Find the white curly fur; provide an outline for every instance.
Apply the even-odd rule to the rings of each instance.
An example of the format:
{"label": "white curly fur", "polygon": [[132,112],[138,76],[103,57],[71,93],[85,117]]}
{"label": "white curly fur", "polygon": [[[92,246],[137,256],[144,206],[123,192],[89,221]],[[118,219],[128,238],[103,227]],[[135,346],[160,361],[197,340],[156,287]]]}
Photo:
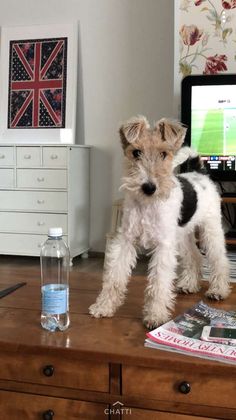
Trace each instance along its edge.
{"label": "white curly fur", "polygon": [[[103,288],[96,301],[89,309],[91,315],[95,317],[112,317],[116,310],[124,301],[129,277],[136,263],[137,255],[136,248],[140,246],[148,250],[151,256],[148,271],[148,283],[145,293],[144,307],[143,312],[145,325],[149,328],[153,328],[169,319],[175,304],[176,290],[186,293],[193,293],[199,291],[199,283],[201,276],[201,255],[196,245],[195,228],[199,229],[201,233],[201,241],[204,245],[211,270],[211,275],[209,279],[209,288],[206,294],[209,298],[220,300],[227,297],[230,292],[229,279],[229,265],[226,255],[224,235],[221,222],[221,215],[220,198],[213,182],[205,175],[195,172],[180,175],[191,183],[197,194],[197,209],[187,224],[180,226],[178,222],[181,217],[181,209],[183,198],[183,193],[179,179],[173,173],[174,167],[183,162],[189,157],[196,157],[196,153],[187,148],[182,149],[175,155],[183,140],[185,132],[178,132],[178,126],[167,120],[161,120],[153,131],[147,126],[135,144],[128,142],[126,137],[121,137],[125,154],[126,172],[122,182],[125,193],[122,224],[119,234],[110,242],[106,255],[106,261],[103,280]],[[155,193],[148,195],[143,192],[143,184],[150,182],[156,187]],[[135,148],[142,151],[142,157],[133,160],[132,152]],[[163,158],[163,150],[168,154]],[[126,131],[129,121],[125,126]]]}

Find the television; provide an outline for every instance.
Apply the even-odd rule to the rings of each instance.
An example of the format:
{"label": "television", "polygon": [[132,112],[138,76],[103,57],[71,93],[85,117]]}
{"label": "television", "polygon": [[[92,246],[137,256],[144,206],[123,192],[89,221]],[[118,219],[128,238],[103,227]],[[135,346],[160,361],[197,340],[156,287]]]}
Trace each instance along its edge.
{"label": "television", "polygon": [[188,127],[185,141],[185,145],[189,145],[201,155],[205,167],[213,180],[218,181],[236,181],[236,75],[230,74],[218,75],[193,75],[187,76],[182,80],[181,89],[181,121]]}

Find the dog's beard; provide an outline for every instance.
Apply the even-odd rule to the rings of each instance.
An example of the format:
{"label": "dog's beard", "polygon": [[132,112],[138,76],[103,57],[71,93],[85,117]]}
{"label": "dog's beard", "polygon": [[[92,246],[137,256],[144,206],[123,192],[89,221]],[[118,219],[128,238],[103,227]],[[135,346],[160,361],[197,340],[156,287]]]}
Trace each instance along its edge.
{"label": "dog's beard", "polygon": [[151,195],[147,195],[143,192],[142,187],[143,183],[147,182],[147,180],[141,180],[143,181],[138,180],[136,176],[124,176],[122,179],[122,183],[119,189],[121,191],[123,191],[133,196],[137,199],[141,201],[146,203],[157,200],[157,199],[164,200],[168,199],[171,191],[174,185],[173,181],[170,177],[163,178],[161,183],[159,184],[155,181],[156,188],[156,192]]}
{"label": "dog's beard", "polygon": [[138,196],[142,197],[144,194],[142,190],[142,186],[146,181],[147,183],[147,176],[146,172],[144,168],[141,164],[137,164],[135,167],[131,166],[126,166],[125,168],[124,175],[122,178],[122,183],[119,189],[122,191],[123,190],[132,194],[136,196]]}
{"label": "dog's beard", "polygon": [[145,182],[146,176],[145,170],[143,169],[142,165],[138,165],[135,167],[130,166],[126,165],[125,170],[124,177],[122,177],[122,183],[119,189],[122,191],[123,190],[130,192],[136,193],[136,194],[141,191],[141,185]]}
{"label": "dog's beard", "polygon": [[136,179],[137,178],[133,179],[132,177],[129,176],[121,178],[123,182],[119,189],[120,190],[125,192],[134,198],[138,202],[146,203],[147,204],[156,200],[157,199],[158,193],[156,192],[152,195],[147,195],[143,192],[142,188],[142,184],[146,181],[141,182]]}
{"label": "dog's beard", "polygon": [[119,189],[120,191],[125,190],[130,192],[134,192],[138,193],[140,189],[140,184],[138,183],[134,183],[132,178],[128,177],[123,177],[122,179],[123,183],[121,185]]}
{"label": "dog's beard", "polygon": [[[168,172],[160,174],[158,178],[155,177],[154,173],[150,177],[150,173],[154,172],[154,168],[151,171],[147,170],[147,163],[145,166],[145,162],[143,158],[140,163],[138,162],[135,166],[127,164],[127,161],[124,170],[124,175],[122,178],[122,183],[119,189],[120,191],[124,191],[133,196],[137,199],[146,203],[154,201],[158,199],[164,200],[168,198],[173,187],[173,182],[172,177]],[[151,181],[156,187],[156,190],[154,194],[150,195],[146,195],[142,189],[142,185]]]}

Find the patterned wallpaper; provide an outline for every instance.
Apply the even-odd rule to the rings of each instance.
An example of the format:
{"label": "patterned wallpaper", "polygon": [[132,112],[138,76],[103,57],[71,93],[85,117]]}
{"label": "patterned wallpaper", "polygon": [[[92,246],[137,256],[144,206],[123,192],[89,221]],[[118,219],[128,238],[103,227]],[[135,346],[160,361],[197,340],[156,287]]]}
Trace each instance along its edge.
{"label": "patterned wallpaper", "polygon": [[179,70],[181,77],[191,74],[217,74],[226,72],[229,73],[236,73],[236,0],[179,0],[179,39],[180,43],[179,52]]}

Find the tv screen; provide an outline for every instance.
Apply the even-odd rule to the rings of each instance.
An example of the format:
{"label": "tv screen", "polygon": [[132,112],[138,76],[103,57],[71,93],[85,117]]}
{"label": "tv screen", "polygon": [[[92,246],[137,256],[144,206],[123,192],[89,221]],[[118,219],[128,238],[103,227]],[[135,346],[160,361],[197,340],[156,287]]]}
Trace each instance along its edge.
{"label": "tv screen", "polygon": [[188,76],[183,79],[181,87],[181,121],[188,126],[185,144],[189,145],[201,155],[205,166],[213,179],[221,181],[236,181],[236,75],[228,74],[226,75],[214,75]]}

